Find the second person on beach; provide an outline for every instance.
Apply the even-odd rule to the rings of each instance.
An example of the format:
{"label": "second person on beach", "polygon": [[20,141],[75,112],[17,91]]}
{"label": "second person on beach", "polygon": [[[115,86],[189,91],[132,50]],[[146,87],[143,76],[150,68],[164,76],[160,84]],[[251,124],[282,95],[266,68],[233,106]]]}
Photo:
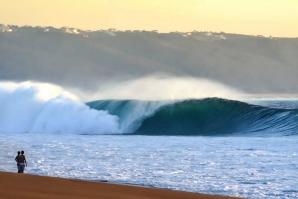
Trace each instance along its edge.
{"label": "second person on beach", "polygon": [[24,151],[21,151],[21,156],[20,154],[18,158],[19,162],[19,166],[20,172],[18,173],[24,173],[25,167],[26,166],[27,168],[27,163],[24,153]]}

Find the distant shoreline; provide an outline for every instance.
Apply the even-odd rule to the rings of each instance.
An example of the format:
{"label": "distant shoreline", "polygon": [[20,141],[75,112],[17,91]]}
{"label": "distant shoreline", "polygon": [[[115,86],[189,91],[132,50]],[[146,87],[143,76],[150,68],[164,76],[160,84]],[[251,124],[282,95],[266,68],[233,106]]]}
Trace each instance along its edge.
{"label": "distant shoreline", "polygon": [[[121,29],[111,28],[93,29],[77,28],[79,27],[70,26],[64,25],[66,26],[57,26],[47,25],[43,26],[39,25],[19,25],[15,24],[3,23],[0,22],[0,32],[12,32],[14,28],[15,29],[18,28],[27,29],[25,28],[32,29],[43,29],[43,32],[48,32],[51,30],[55,32],[56,31],[61,31],[65,33],[76,34],[84,33],[101,32],[107,33],[111,35],[110,33],[140,33],[144,32],[148,33],[165,34],[169,34],[176,33],[184,35],[184,33],[186,37],[188,33],[192,34],[193,33],[204,33],[206,37],[207,36],[211,36],[213,34],[217,35],[222,34],[231,35],[248,36],[262,38],[267,38],[271,39],[275,38],[280,39],[297,39],[298,37],[296,36],[279,36],[269,35],[241,33],[241,32],[218,31],[202,30],[188,30],[183,31],[181,30],[163,31],[155,29]],[[9,28],[12,27],[13,29]]]}
{"label": "distant shoreline", "polygon": [[221,196],[217,196],[205,194],[194,193],[168,190],[127,185],[114,184],[103,182],[95,182],[89,181],[49,177],[25,174],[21,174],[5,172],[0,172],[0,194],[1,198],[20,198],[24,199],[29,198],[44,198],[51,199],[70,198],[74,199],[81,198],[101,198],[108,199],[112,198],[131,199],[152,198],[157,199],[165,198],[178,199],[192,199],[196,198],[207,199],[228,199],[234,197]]}
{"label": "distant shoreline", "polygon": [[[140,87],[137,96],[141,96],[140,91],[147,91],[151,88],[156,88],[174,91],[178,90],[183,91],[196,87],[194,91],[184,93],[207,93],[197,91],[198,88],[205,88],[214,94],[221,93],[228,93],[220,91],[222,87],[227,87],[238,93],[258,95],[285,95],[290,96],[297,95],[298,91],[296,84],[298,73],[297,65],[298,43],[298,38],[287,38],[265,37],[261,35],[253,36],[220,32],[182,32],[160,33],[156,31],[135,30],[121,31],[114,29],[91,31],[65,27],[58,29],[52,27],[8,26],[0,24],[0,38],[1,42],[0,51],[1,69],[0,80],[19,82],[25,81],[46,82],[74,90],[83,95],[87,90],[89,95],[96,93],[102,93],[107,90],[114,96],[119,96],[118,87],[130,91],[134,85]],[[157,85],[159,80],[171,79],[181,86],[179,88],[173,83],[164,82],[162,86]],[[181,80],[202,80],[200,86],[196,86],[190,81],[186,84],[181,84]],[[209,89],[206,81],[219,85]],[[163,88],[170,85],[172,89]],[[179,96],[184,96],[182,92]]]}

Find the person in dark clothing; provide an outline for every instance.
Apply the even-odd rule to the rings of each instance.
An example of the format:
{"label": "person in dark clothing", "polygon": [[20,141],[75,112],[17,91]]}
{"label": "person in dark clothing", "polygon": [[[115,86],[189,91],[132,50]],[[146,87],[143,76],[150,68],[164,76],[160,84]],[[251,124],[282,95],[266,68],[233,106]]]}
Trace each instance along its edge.
{"label": "person in dark clothing", "polygon": [[15,161],[17,162],[17,164],[18,173],[20,173],[20,166],[19,161],[20,151],[16,152],[19,154],[15,157]]}
{"label": "person in dark clothing", "polygon": [[24,153],[24,151],[21,151],[21,155],[19,157],[20,171],[20,173],[24,173],[25,167],[26,166],[27,168],[27,163]]}

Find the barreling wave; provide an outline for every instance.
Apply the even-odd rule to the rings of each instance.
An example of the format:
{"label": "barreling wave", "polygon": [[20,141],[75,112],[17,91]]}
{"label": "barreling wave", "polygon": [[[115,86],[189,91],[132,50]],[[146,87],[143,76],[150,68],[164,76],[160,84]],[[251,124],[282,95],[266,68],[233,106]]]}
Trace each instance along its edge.
{"label": "barreling wave", "polygon": [[120,126],[123,133],[128,133],[134,135],[164,135],[195,136],[199,135],[206,136],[286,136],[298,134],[298,109],[280,109],[254,105],[244,102],[215,98],[208,98],[199,100],[188,100],[172,102],[164,101],[147,101],[121,100],[104,100],[87,103],[87,105],[94,109],[107,111],[111,114],[119,117]]}

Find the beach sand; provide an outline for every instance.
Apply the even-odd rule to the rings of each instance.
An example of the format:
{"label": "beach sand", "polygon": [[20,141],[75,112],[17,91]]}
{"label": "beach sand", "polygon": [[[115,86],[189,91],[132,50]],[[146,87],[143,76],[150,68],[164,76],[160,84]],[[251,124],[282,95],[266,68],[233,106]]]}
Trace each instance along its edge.
{"label": "beach sand", "polygon": [[25,174],[21,174],[4,172],[0,172],[0,199],[7,198],[11,198],[34,199],[38,198],[49,199],[60,199],[64,198],[79,199],[87,198],[118,199],[187,199],[193,199],[197,198],[204,199],[223,199],[225,198],[230,199],[233,197],[216,196],[204,194],[193,193],[160,189],[126,185],[114,184],[103,182],[96,182],[50,177],[40,176]]}

